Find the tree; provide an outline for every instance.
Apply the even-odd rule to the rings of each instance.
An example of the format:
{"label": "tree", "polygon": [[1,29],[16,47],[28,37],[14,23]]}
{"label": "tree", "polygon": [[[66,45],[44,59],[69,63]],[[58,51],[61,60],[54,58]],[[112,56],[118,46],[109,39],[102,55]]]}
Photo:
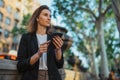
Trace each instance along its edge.
{"label": "tree", "polygon": [[[107,77],[108,77],[108,72],[109,74],[108,67],[108,63],[107,59],[105,43],[104,34],[103,26],[106,19],[107,19],[107,15],[108,13],[111,14],[112,12],[111,8],[111,4],[109,0],[105,1],[101,0],[89,0],[91,1],[87,0],[82,0],[80,1],[76,0],[72,1],[66,0],[54,0],[54,2],[53,6],[57,9],[59,14],[63,16],[63,20],[67,25],[68,26],[70,27],[71,31],[75,31],[75,33],[79,35],[81,28],[83,30],[87,29],[86,32],[89,28],[90,31],[92,26],[92,28],[94,27],[95,29],[93,33],[93,35],[95,35],[97,31],[98,44],[99,48],[98,46],[101,56],[101,60],[102,64],[101,63],[102,70],[100,71],[104,71],[102,73],[104,78]],[[57,12],[56,10],[55,12]]]}
{"label": "tree", "polygon": [[31,14],[29,13],[25,15],[24,14],[23,19],[21,25],[26,26],[27,26],[29,20],[31,16]]}
{"label": "tree", "polygon": [[16,37],[20,34],[22,34],[26,32],[26,27],[31,15],[29,14],[25,15],[24,14],[23,19],[21,25],[20,26],[22,27],[18,27],[18,25],[15,25],[12,31],[11,32],[14,38],[15,37]]}
{"label": "tree", "polygon": [[120,32],[120,0],[111,0],[112,2],[112,6],[115,16],[118,28],[119,34]]}

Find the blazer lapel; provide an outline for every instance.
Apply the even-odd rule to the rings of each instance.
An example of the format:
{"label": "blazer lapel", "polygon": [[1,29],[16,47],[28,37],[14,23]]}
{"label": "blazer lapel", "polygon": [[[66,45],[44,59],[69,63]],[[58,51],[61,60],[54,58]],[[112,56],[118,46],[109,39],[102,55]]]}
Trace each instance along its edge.
{"label": "blazer lapel", "polygon": [[47,34],[47,41],[51,40],[51,35]]}
{"label": "blazer lapel", "polygon": [[38,50],[38,43],[36,34],[32,34],[31,40],[32,50],[35,54]]}
{"label": "blazer lapel", "polygon": [[[31,45],[31,49],[33,53],[36,53],[38,51],[39,47],[38,46],[38,42],[36,34],[32,34],[31,37],[31,42],[30,40],[31,44],[30,42]],[[51,40],[51,36],[49,35],[47,35],[47,41]]]}

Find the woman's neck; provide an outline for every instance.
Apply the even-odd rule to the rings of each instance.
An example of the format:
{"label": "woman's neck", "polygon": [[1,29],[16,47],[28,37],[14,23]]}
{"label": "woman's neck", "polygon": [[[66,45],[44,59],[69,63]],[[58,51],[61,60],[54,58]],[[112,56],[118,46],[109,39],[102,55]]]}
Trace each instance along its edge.
{"label": "woman's neck", "polygon": [[39,34],[43,35],[46,34],[46,27],[42,26],[38,26],[37,31],[36,33]]}

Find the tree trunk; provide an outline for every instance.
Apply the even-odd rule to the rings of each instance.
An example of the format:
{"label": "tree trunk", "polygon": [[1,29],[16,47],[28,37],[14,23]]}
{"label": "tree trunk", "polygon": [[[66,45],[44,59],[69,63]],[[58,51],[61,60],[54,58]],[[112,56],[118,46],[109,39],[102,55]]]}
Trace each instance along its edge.
{"label": "tree trunk", "polygon": [[108,64],[106,52],[105,42],[104,37],[104,31],[101,24],[102,24],[102,19],[104,18],[101,18],[95,22],[97,23],[95,24],[97,29],[98,35],[98,45],[100,50],[101,58],[101,74],[103,79],[101,80],[103,80],[107,77],[108,77],[109,72],[108,68]]}
{"label": "tree trunk", "polygon": [[95,42],[91,41],[91,49],[92,51],[91,58],[93,62],[91,65],[93,74],[94,74],[95,78],[95,80],[98,80],[98,67],[95,61],[96,53],[95,55],[94,48],[94,44],[93,43]]}
{"label": "tree trunk", "polygon": [[120,0],[111,0],[112,2],[112,6],[115,16],[116,20],[119,33],[120,33]]}

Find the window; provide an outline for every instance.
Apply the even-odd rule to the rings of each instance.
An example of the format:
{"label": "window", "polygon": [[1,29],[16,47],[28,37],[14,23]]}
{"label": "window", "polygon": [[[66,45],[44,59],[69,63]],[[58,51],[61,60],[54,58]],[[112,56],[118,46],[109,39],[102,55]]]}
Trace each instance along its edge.
{"label": "window", "polygon": [[8,13],[11,13],[12,9],[12,7],[11,6],[7,6],[6,9]]}
{"label": "window", "polygon": [[1,36],[3,31],[1,25],[0,28],[0,36]]}
{"label": "window", "polygon": [[2,32],[2,27],[0,25],[0,32]]}
{"label": "window", "polygon": [[20,17],[19,12],[16,11],[14,14],[15,19],[19,19]]}
{"label": "window", "polygon": [[2,27],[0,25],[0,37],[2,34]]}
{"label": "window", "polygon": [[4,20],[3,19],[3,15],[0,11],[0,21]]}
{"label": "window", "polygon": [[8,30],[4,30],[4,37],[7,38],[9,37],[9,31]]}
{"label": "window", "polygon": [[0,0],[0,7],[3,7],[4,5],[4,1],[2,0]]}
{"label": "window", "polygon": [[11,20],[9,19],[11,18],[6,17],[5,22],[7,25],[10,25]]}

